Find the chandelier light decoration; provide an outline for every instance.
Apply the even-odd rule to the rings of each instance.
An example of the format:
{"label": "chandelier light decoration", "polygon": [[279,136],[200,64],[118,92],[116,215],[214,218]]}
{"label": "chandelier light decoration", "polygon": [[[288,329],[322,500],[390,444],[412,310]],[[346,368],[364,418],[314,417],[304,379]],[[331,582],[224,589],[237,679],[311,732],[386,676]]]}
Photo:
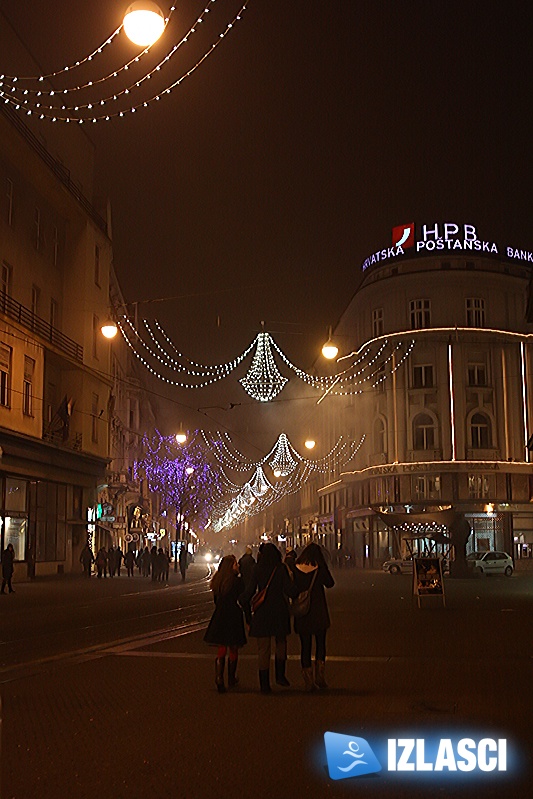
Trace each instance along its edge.
{"label": "chandelier light decoration", "polygon": [[227,377],[254,351],[251,364],[245,376],[238,381],[248,395],[259,402],[269,402],[276,398],[289,380],[280,373],[274,355],[303,382],[322,393],[344,395],[361,393],[365,386],[374,387],[380,384],[388,375],[397,370],[409,355],[414,345],[414,340],[390,342],[387,338],[374,339],[366,343],[356,352],[352,354],[350,363],[334,376],[319,376],[310,374],[300,369],[291,362],[268,332],[260,332],[249,346],[232,361],[217,365],[204,365],[191,360],[179,352],[159,323],[143,320],[144,331],[138,330],[127,316],[123,316],[117,323],[126,342],[136,357],[151,374],[167,384],[186,389],[203,388]]}
{"label": "chandelier light decoration", "polygon": [[[359,442],[346,442],[341,438],[327,455],[323,459],[311,460],[302,458],[291,445],[285,434],[281,434],[272,450],[257,464],[253,477],[243,485],[238,494],[228,501],[216,503],[213,512],[213,528],[215,532],[232,527],[242,522],[245,518],[261,512],[271,505],[280,501],[283,497],[296,492],[317,472],[323,473],[336,470],[353,460],[365,440],[363,435]],[[264,462],[268,462],[276,478],[282,478],[271,484],[266,477],[263,468]]]}
{"label": "chandelier light decoration", "polygon": [[[209,525],[216,532],[236,525],[246,517],[260,512],[288,495],[299,491],[308,479],[317,474],[335,471],[353,460],[363,443],[365,435],[357,443],[340,438],[332,449],[322,458],[312,460],[301,457],[283,432],[271,450],[258,461],[247,460],[232,444],[229,434],[197,430],[183,446],[177,445],[175,436],[165,437],[158,432],[151,436],[145,435],[143,439],[143,457],[135,465],[135,478],[146,477],[151,491],[161,494],[163,507],[168,510],[177,509],[204,529]],[[228,477],[223,467],[236,471],[253,471],[252,477],[243,484],[237,484]],[[270,481],[265,474],[265,466],[269,467],[273,475]]]}
{"label": "chandelier light decoration", "polygon": [[[153,105],[178,87],[203,64],[240,20],[250,1],[238,5],[224,0],[203,0],[201,10],[163,57],[153,57],[151,45],[145,46],[145,39],[137,39],[137,46],[143,47],[142,51],[125,62],[112,67],[103,66],[98,74],[94,74],[94,64],[106,63],[105,56],[124,28],[127,32],[129,21],[127,14],[123,25],[116,29],[103,43],[75,62],[40,75],[26,76],[0,73],[0,100],[26,115],[54,122],[80,123],[105,121],[126,116]],[[193,37],[210,23],[218,29],[212,33],[210,43],[200,54],[192,57],[187,68],[172,73],[173,58]],[[167,34],[176,5],[172,5],[165,17],[156,4],[149,2],[153,12],[150,16]],[[146,3],[133,3],[127,11],[138,11],[137,6],[146,6]],[[215,4],[221,8],[221,13],[215,13]]]}

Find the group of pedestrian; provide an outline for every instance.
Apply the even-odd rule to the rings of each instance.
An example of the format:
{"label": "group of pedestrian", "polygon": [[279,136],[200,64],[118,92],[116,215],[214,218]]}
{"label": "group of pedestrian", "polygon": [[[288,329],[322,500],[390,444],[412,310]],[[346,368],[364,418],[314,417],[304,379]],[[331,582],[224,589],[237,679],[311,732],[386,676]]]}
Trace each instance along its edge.
{"label": "group of pedestrian", "polygon": [[130,548],[124,555],[119,545],[107,548],[104,546],[100,547],[95,557],[88,542],[82,550],[79,559],[86,577],[91,577],[93,563],[96,567],[97,577],[102,578],[120,576],[122,565],[126,568],[128,577],[133,577],[136,565],[143,577],[151,576],[153,581],[168,582],[170,567],[170,557],[167,550],[153,546],[151,550],[146,547],[137,553]]}
{"label": "group of pedestrian", "polygon": [[[275,643],[275,678],[277,685],[290,686],[286,674],[287,652],[287,638],[291,631],[291,602],[300,606],[300,615],[294,614],[294,631],[300,638],[300,657],[305,691],[328,688],[325,678],[326,636],[330,620],[324,588],[333,587],[334,581],[325,559],[323,549],[316,543],[308,544],[297,557],[294,551],[288,550],[284,560],[280,550],[272,543],[265,543],[260,546],[256,563],[249,547],[238,563],[234,555],[224,556],[211,582],[215,608],[204,637],[205,642],[218,648],[215,663],[215,683],[220,694],[227,690],[224,680],[226,656],[228,656],[228,687],[237,684],[238,651],[247,641],[246,633],[257,640],[259,682],[261,693],[271,693],[270,670],[272,639]],[[311,649],[315,638],[315,668],[313,674]]]}

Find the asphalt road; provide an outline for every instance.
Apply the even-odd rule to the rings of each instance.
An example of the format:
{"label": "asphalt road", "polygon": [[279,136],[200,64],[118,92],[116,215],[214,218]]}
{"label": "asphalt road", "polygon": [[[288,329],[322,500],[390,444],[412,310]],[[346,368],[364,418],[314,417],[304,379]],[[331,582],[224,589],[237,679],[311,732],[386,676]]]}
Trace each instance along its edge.
{"label": "asphalt road", "polygon": [[[274,688],[272,696],[259,695],[254,641],[242,650],[237,688],[221,697],[214,688],[212,650],[203,643],[203,627],[212,607],[203,570],[198,566],[184,586],[171,576],[170,586],[154,586],[140,578],[83,582],[69,579],[18,585],[16,595],[1,597],[0,694],[2,701],[1,798],[95,797],[258,797],[262,799],[305,797],[461,797],[474,796],[528,799],[533,794],[532,734],[533,576],[529,573],[475,580],[446,580],[446,604],[428,599],[420,609],[412,598],[411,577],[350,570],[335,573],[337,584],[328,594],[333,625],[328,635],[327,691],[309,695],[303,693],[296,636],[290,638],[289,689]],[[450,771],[456,750],[440,771],[427,770],[434,742],[449,740],[453,750],[460,738],[506,740],[506,771]],[[380,771],[341,779],[330,778],[323,737],[328,732],[366,739],[379,761]],[[417,763],[411,755],[412,771],[388,771],[387,740],[423,740]]]}

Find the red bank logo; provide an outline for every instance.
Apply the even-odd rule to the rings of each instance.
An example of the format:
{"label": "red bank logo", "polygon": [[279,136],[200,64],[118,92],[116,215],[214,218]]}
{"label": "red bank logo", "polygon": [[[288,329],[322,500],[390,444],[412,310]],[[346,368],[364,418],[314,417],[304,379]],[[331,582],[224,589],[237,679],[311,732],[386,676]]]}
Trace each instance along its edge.
{"label": "red bank logo", "polygon": [[415,224],[413,223],[406,224],[394,227],[392,231],[392,246],[397,247],[408,248],[414,246],[415,240]]}

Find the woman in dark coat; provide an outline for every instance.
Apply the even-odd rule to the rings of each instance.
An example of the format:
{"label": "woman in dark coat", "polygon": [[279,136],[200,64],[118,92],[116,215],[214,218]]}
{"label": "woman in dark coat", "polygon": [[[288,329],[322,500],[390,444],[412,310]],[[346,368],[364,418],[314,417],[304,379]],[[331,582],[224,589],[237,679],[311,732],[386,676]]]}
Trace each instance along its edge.
{"label": "woman in dark coat", "polygon": [[[299,635],[301,644],[301,663],[306,691],[312,691],[315,687],[322,688],[327,688],[325,676],[326,642],[326,632],[330,625],[330,620],[324,588],[330,588],[334,586],[334,580],[326,563],[322,549],[317,543],[311,543],[305,548],[297,559],[294,572],[295,582],[299,593],[311,589],[311,600],[309,612],[305,615],[294,619],[295,632]],[[315,641],[315,672],[313,680],[312,663],[312,640],[314,635]]]}
{"label": "woman in dark coat", "polygon": [[13,544],[9,543],[3,552],[2,557],[2,584],[0,593],[4,594],[6,585],[7,585],[10,594],[14,592],[12,586],[12,578],[14,571],[14,556],[15,556]]}
{"label": "woman in dark coat", "polygon": [[[290,633],[290,618],[287,597],[298,595],[290,572],[286,565],[282,563],[281,551],[272,543],[265,543],[260,549],[257,562],[243,597],[243,602],[250,625],[249,636],[257,638],[258,660],[260,688],[262,693],[270,693],[270,674],[271,638],[275,637],[275,669],[276,683],[283,686],[290,686],[285,674],[287,655],[287,637]],[[255,593],[268,586],[265,600],[251,617],[248,603]]]}
{"label": "woman in dark coat", "polygon": [[218,646],[217,657],[215,661],[215,682],[220,693],[225,693],[224,674],[226,653],[229,648],[228,673],[228,686],[234,686],[237,682],[236,674],[238,658],[238,648],[246,644],[243,610],[237,602],[244,589],[244,582],[239,573],[239,567],[234,554],[222,558],[217,571],[211,582],[211,589],[213,593],[215,608],[203,640],[208,644]]}

